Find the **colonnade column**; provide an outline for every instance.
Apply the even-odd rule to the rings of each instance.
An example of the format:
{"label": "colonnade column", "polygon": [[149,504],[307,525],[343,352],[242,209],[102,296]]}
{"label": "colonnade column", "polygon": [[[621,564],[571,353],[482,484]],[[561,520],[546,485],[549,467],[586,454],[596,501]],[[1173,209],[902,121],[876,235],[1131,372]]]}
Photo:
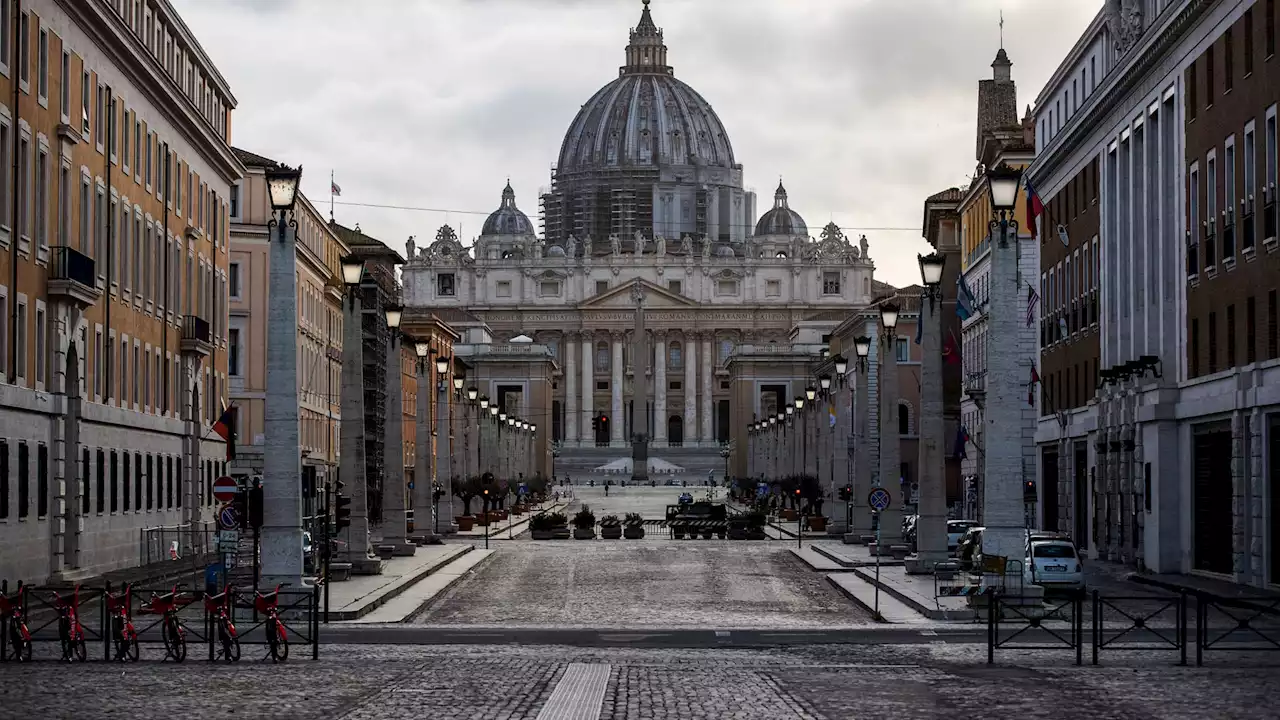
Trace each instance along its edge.
{"label": "colonnade column", "polygon": [[582,343],[581,354],[582,363],[581,414],[579,429],[580,433],[579,438],[584,445],[590,446],[594,444],[594,436],[592,424],[590,420],[594,413],[593,402],[594,381],[593,368],[594,337],[585,331],[581,336]]}
{"label": "colonnade column", "polygon": [[684,350],[685,356],[683,360],[685,364],[684,397],[683,442],[692,446],[697,437],[697,359],[699,354],[697,350],[697,336],[693,333],[685,333],[684,340]]}
{"label": "colonnade column", "polygon": [[610,446],[622,446],[624,442],[623,389],[625,376],[623,342],[623,333],[614,331],[611,335],[612,347],[612,369],[611,392],[612,405],[610,417]]}
{"label": "colonnade column", "polygon": [[[564,365],[563,375],[566,384],[565,395],[565,425],[562,437],[571,442],[578,439],[578,421],[577,412],[578,406],[577,387],[578,383],[577,370],[577,362],[578,358],[576,344],[578,333],[571,332],[565,334],[563,351]],[[549,422],[544,432],[551,433],[553,427]]]}
{"label": "colonnade column", "polygon": [[701,336],[701,368],[702,382],[701,409],[702,419],[701,432],[699,438],[702,443],[712,443],[714,439],[713,410],[713,369],[712,332],[704,332]]}
{"label": "colonnade column", "polygon": [[668,441],[666,417],[666,395],[667,389],[666,370],[667,358],[666,331],[659,330],[654,333],[655,350],[654,365],[654,419],[653,444],[658,447],[665,447]]}

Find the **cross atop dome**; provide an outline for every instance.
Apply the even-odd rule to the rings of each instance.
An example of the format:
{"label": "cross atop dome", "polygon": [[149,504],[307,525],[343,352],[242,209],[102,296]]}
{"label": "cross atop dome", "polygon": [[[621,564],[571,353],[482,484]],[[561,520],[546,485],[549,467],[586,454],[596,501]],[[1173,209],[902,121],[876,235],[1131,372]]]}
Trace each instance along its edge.
{"label": "cross atop dome", "polygon": [[671,67],[667,65],[667,48],[663,41],[663,32],[654,23],[649,8],[650,0],[643,0],[642,14],[639,22],[630,32],[630,41],[625,51],[626,64],[620,68],[620,75],[627,74],[653,73],[669,75],[673,74]]}

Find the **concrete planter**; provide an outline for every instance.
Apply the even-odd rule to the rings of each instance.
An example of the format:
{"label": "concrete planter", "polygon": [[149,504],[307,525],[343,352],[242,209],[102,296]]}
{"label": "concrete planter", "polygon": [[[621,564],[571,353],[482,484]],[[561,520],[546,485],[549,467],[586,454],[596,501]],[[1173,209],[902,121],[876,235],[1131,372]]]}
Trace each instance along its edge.
{"label": "concrete planter", "polygon": [[822,516],[815,516],[808,518],[809,530],[815,532],[825,532],[827,527],[827,518]]}
{"label": "concrete planter", "polygon": [[623,536],[627,539],[643,539],[645,536],[645,528],[641,525],[628,525],[623,528]]}
{"label": "concrete planter", "polygon": [[595,532],[593,528],[575,528],[573,531],[573,538],[577,540],[590,540],[595,539]]}
{"label": "concrete planter", "polygon": [[621,539],[623,536],[623,529],[621,525],[616,525],[614,526],[601,526],[600,531],[600,535],[602,539]]}
{"label": "concrete planter", "polygon": [[551,539],[561,540],[570,538],[570,530],[566,527],[559,527],[550,531],[552,536]]}
{"label": "concrete planter", "polygon": [[531,536],[533,540],[550,540],[555,539],[555,530],[531,530]]}
{"label": "concrete planter", "polygon": [[780,518],[784,521],[795,522],[798,518],[798,511],[788,508],[780,511]]}
{"label": "concrete planter", "polygon": [[464,532],[472,530],[475,524],[475,517],[468,515],[455,517],[455,520],[458,526],[459,531]]}
{"label": "concrete planter", "polygon": [[485,513],[475,515],[474,524],[477,526],[486,526],[490,524],[492,517],[492,513],[485,514]]}

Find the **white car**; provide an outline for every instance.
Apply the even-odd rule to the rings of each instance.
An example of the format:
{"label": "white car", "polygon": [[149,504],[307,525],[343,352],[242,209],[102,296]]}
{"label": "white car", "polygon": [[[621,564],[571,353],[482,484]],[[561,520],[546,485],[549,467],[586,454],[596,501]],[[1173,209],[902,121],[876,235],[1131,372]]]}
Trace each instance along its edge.
{"label": "white car", "polygon": [[1031,540],[1025,563],[1025,582],[1042,586],[1047,590],[1083,590],[1085,586],[1083,562],[1074,543],[1068,539]]}
{"label": "white car", "polygon": [[948,551],[953,553],[957,551],[958,545],[961,538],[970,528],[979,526],[978,522],[970,520],[947,520],[947,547]]}

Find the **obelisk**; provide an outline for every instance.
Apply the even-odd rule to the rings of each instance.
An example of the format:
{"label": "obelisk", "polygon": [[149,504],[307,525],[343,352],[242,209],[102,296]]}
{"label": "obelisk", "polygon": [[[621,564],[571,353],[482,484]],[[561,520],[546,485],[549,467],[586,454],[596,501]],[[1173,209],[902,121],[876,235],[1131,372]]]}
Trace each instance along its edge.
{"label": "obelisk", "polygon": [[632,438],[632,460],[633,468],[631,478],[632,484],[648,484],[648,438],[647,407],[648,389],[647,374],[649,355],[645,328],[644,307],[644,289],[640,279],[636,278],[632,291],[632,298],[635,304],[635,317],[633,333],[632,362],[634,370],[631,419]]}

